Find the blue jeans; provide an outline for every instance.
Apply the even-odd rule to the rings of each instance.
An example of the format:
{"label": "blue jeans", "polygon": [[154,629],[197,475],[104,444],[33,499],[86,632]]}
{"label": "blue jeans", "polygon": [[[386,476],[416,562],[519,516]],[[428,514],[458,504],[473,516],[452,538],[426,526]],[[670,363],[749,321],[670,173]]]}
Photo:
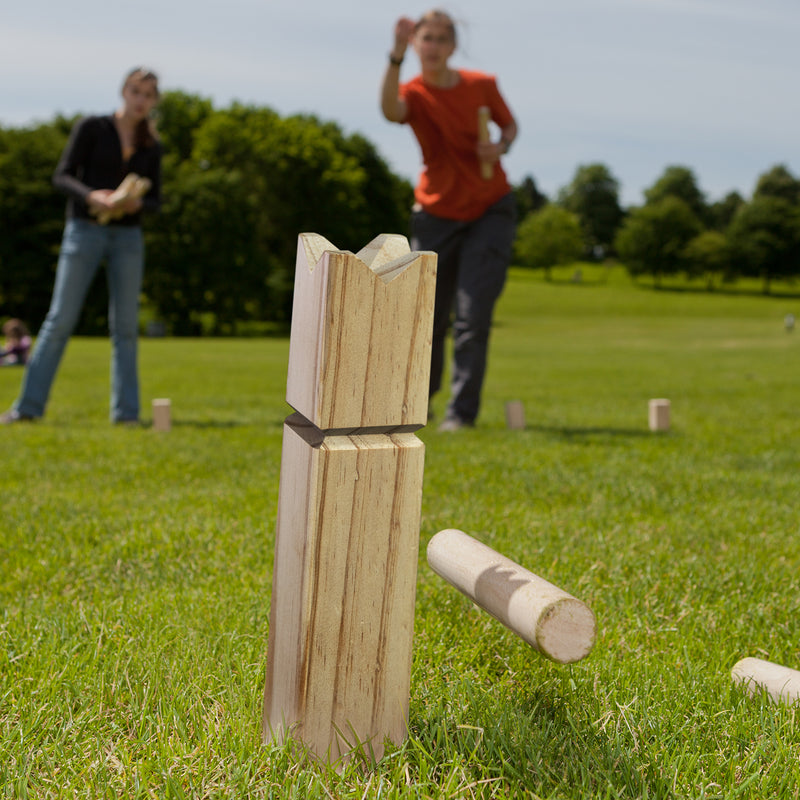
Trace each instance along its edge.
{"label": "blue jeans", "polygon": [[144,246],[141,228],[137,226],[101,225],[82,219],[69,219],[65,226],[50,307],[37,339],[33,354],[27,367],[20,395],[13,408],[21,414],[32,417],[43,417],[51,388],[68,340],[77,324],[87,293],[101,262],[106,258],[109,295],[109,323],[112,347],[110,418],[114,422],[139,419],[139,392],[137,362],[139,297],[143,274]]}
{"label": "blue jeans", "polygon": [[452,324],[453,338],[453,365],[451,379],[451,395],[445,416],[469,423],[474,422],[478,414],[486,369],[489,338],[495,304],[504,286],[516,229],[516,201],[513,194],[508,194],[489,208],[479,219],[467,222],[439,218],[422,211],[414,212],[412,219],[412,250],[433,250],[438,254],[430,383],[429,392],[432,397],[441,387],[446,335]]}

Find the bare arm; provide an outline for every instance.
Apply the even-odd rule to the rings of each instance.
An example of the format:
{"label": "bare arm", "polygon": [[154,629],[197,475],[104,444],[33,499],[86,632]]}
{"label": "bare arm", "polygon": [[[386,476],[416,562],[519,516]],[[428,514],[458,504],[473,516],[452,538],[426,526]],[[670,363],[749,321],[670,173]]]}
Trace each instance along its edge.
{"label": "bare arm", "polygon": [[413,35],[415,23],[411,19],[403,17],[398,20],[395,26],[394,39],[394,44],[390,54],[391,59],[385,71],[381,87],[381,110],[385,118],[390,121],[401,123],[405,121],[407,113],[406,103],[399,97],[399,83],[400,65],[405,55],[410,37]]}

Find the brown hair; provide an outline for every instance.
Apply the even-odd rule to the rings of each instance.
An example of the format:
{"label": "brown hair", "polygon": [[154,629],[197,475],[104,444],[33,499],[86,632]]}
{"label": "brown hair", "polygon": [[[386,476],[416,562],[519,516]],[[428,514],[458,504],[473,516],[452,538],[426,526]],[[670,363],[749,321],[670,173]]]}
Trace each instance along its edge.
{"label": "brown hair", "polygon": [[30,335],[27,327],[21,320],[14,318],[10,318],[2,325],[3,334],[8,338],[22,339],[25,336]]}
{"label": "brown hair", "polygon": [[414,29],[416,33],[425,23],[436,23],[444,25],[448,29],[453,41],[453,45],[457,45],[456,25],[452,17],[446,11],[436,8],[428,11],[423,14],[416,23]]}
{"label": "brown hair", "polygon": [[[137,149],[152,146],[157,141],[158,137],[156,129],[152,120],[148,119],[144,119],[137,126],[135,133],[135,145]],[[148,81],[152,82],[155,90],[156,97],[160,98],[160,93],[157,74],[151,70],[141,65],[130,70],[125,77],[122,86],[122,91],[126,88],[130,82],[135,81],[143,82]]]}

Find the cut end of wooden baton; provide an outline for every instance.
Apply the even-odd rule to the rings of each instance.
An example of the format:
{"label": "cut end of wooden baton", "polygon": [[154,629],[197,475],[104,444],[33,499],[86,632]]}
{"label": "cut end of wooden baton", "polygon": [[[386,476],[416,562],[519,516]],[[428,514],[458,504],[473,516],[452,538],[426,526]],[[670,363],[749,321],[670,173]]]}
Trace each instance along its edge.
{"label": "cut end of wooden baton", "polygon": [[457,529],[446,529],[434,535],[427,546],[427,560],[432,570],[498,620],[544,656],[558,663],[568,664],[585,658],[593,647],[596,635],[596,620],[590,608],[578,599]]}
{"label": "cut end of wooden baton", "polygon": [[553,604],[539,621],[536,631],[537,644],[540,652],[554,661],[563,664],[574,663],[587,657],[593,648],[596,636],[596,620],[590,608],[576,598],[566,598]]}
{"label": "cut end of wooden baton", "polygon": [[800,700],[800,671],[796,670],[758,658],[749,657],[742,659],[735,664],[731,671],[731,676],[735,683],[739,684],[751,695],[756,695],[764,691],[776,702],[784,702],[791,704]]}

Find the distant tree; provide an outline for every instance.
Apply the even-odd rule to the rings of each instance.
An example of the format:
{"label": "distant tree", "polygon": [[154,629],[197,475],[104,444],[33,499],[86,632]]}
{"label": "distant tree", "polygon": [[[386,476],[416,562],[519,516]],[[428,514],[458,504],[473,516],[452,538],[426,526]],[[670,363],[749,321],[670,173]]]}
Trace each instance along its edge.
{"label": "distant tree", "polygon": [[624,216],[619,203],[619,183],[606,166],[600,163],[578,166],[571,183],[560,192],[559,201],[562,206],[576,215],[579,219],[584,238],[584,248],[586,256],[593,257],[599,251],[604,253],[611,250],[616,232]]}
{"label": "distant tree", "polygon": [[0,129],[0,317],[13,316],[23,318],[31,329],[37,329],[43,320],[49,305],[64,220],[65,198],[52,187],[51,179],[72,124],[70,120],[59,117],[55,121],[26,129]]}
{"label": "distant tree", "polygon": [[182,162],[169,178],[161,213],[152,220],[147,232],[149,259],[144,281],[144,292],[159,317],[173,335],[201,335],[204,331],[204,320],[212,319],[210,334],[236,333],[236,323],[256,316],[267,317],[259,300],[267,293],[268,270],[260,274],[251,267],[258,260],[252,243],[255,218],[253,199],[248,193],[241,171],[218,168],[198,169],[191,162]]}
{"label": "distant tree", "polygon": [[163,93],[157,109],[157,126],[166,158],[173,162],[189,161],[192,155],[196,133],[214,112],[212,101],[199,96],[178,91],[168,91]]}
{"label": "distant tree", "polygon": [[746,202],[742,196],[737,192],[734,191],[729,193],[721,200],[714,203],[709,206],[709,224],[714,230],[723,232],[727,229],[736,213]]}
{"label": "distant tree", "polygon": [[713,289],[716,281],[723,281],[732,278],[730,247],[726,236],[718,230],[705,230],[694,237],[687,243],[682,255],[682,259],[687,277],[705,277],[707,289]]}
{"label": "distant tree", "polygon": [[657,181],[650,188],[645,191],[646,204],[655,204],[667,197],[676,197],[683,201],[700,222],[706,224],[708,220],[708,210],[704,193],[698,187],[695,176],[691,169],[681,166],[668,166]]}
{"label": "distant tree", "polygon": [[800,207],[781,197],[758,194],[738,211],[730,226],[728,235],[740,273],[762,278],[764,292],[769,293],[773,279],[796,277],[800,270]]}
{"label": "distant tree", "polygon": [[578,216],[555,204],[548,204],[540,210],[529,215],[519,224],[514,248],[516,261],[519,265],[534,268],[544,268],[547,280],[551,277],[551,267],[572,262],[579,258],[583,251],[583,239]]}
{"label": "distant tree", "polygon": [[320,233],[340,248],[356,251],[380,232],[407,232],[412,193],[409,183],[393,175],[372,145],[361,136],[346,137],[334,123],[324,123],[311,116],[280,117],[273,109],[235,105],[208,115],[193,134],[191,156],[165,176],[165,204],[149,235],[151,257],[145,279],[145,293],[174,332],[195,333],[200,320],[214,314],[217,333],[235,330],[235,320],[260,319],[287,321],[291,310],[292,285],[298,233],[309,231]]}
{"label": "distant tree", "polygon": [[529,175],[523,179],[522,183],[514,187],[514,192],[517,202],[518,219],[521,221],[531,213],[540,210],[548,201],[547,197],[539,191],[533,176]]}
{"label": "distant tree", "polygon": [[615,242],[617,253],[631,275],[651,274],[658,286],[664,276],[676,274],[684,268],[684,252],[687,245],[702,229],[702,225],[684,201],[675,196],[667,195],[661,200],[650,202],[641,207],[631,210],[617,235]]}
{"label": "distant tree", "polygon": [[759,177],[754,193],[754,197],[771,197],[783,199],[792,204],[800,204],[800,180],[794,177],[784,165],[776,165]]}

